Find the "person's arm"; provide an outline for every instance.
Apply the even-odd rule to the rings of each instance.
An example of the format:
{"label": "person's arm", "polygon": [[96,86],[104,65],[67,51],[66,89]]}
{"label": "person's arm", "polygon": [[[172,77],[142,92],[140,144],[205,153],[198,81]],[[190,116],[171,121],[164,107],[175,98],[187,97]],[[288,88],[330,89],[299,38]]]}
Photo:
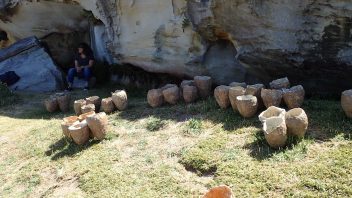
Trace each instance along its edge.
{"label": "person's arm", "polygon": [[94,65],[94,61],[95,60],[91,59],[90,58],[89,63],[87,66],[89,68],[90,68]]}
{"label": "person's arm", "polygon": [[79,72],[80,72],[82,68],[79,64],[79,63],[76,59],[75,62],[75,67],[78,73]]}

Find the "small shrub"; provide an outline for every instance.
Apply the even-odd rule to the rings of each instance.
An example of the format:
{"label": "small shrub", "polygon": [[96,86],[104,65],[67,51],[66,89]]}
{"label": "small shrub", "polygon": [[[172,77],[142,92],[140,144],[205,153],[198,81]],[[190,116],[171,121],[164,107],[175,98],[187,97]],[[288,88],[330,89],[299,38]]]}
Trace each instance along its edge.
{"label": "small shrub", "polygon": [[187,122],[185,127],[183,131],[184,134],[188,135],[199,134],[201,133],[203,128],[201,120],[195,119],[191,118],[193,119],[191,119]]}
{"label": "small shrub", "polygon": [[162,120],[158,118],[151,117],[147,123],[146,125],[146,129],[150,131],[157,131],[164,127],[165,125],[165,121]]}

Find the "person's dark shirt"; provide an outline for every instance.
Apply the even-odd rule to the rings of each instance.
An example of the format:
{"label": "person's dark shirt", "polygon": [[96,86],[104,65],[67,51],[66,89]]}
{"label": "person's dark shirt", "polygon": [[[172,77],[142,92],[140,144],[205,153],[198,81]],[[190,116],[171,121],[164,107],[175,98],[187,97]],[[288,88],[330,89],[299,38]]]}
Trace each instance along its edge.
{"label": "person's dark shirt", "polygon": [[92,55],[87,55],[85,56],[87,57],[83,58],[78,54],[76,54],[75,59],[75,61],[77,61],[80,67],[81,66],[85,66],[89,65],[89,61],[92,60],[94,60],[94,56]]}

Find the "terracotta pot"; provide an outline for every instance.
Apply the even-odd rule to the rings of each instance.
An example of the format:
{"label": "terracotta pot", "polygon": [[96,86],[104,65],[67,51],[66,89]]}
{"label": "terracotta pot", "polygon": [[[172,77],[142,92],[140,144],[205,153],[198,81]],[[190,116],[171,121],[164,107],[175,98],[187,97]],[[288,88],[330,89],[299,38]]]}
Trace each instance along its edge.
{"label": "terracotta pot", "polygon": [[341,104],[342,108],[345,113],[347,117],[352,118],[352,90],[346,90],[348,91],[344,91],[341,96]]}
{"label": "terracotta pot", "polygon": [[101,104],[101,100],[99,96],[92,96],[87,98],[86,99],[86,104],[93,104],[95,107],[95,111],[98,112],[100,111]]}
{"label": "terracotta pot", "polygon": [[266,108],[270,108],[268,107],[273,106],[279,107],[282,101],[283,93],[281,90],[269,89],[262,89],[261,92],[261,97],[264,104]]}
{"label": "terracotta pot", "polygon": [[252,95],[257,97],[258,105],[258,110],[263,109],[264,109],[264,104],[261,98],[261,90],[265,88],[266,87],[262,84],[255,84],[253,85],[249,85],[247,86],[245,95]]}
{"label": "terracotta pot", "polygon": [[86,101],[83,99],[78,100],[74,101],[74,110],[76,114],[76,115],[80,115],[82,114],[81,109],[82,106],[86,105]]}
{"label": "terracotta pot", "polygon": [[209,190],[203,197],[204,198],[232,198],[232,191],[229,187],[225,186],[218,186],[220,187],[215,187]]}
{"label": "terracotta pot", "polygon": [[61,127],[64,135],[68,138],[72,138],[70,136],[69,127],[73,125],[79,124],[79,121],[77,116],[72,116],[64,118],[62,124],[61,122]]}
{"label": "terracotta pot", "polygon": [[198,98],[198,92],[196,87],[194,86],[189,86],[187,85],[183,87],[183,96],[184,100],[186,103],[190,103],[195,102]]}
{"label": "terracotta pot", "polygon": [[104,112],[89,116],[86,119],[88,126],[90,129],[94,137],[99,140],[103,140],[105,138],[108,126],[108,119],[107,115]]}
{"label": "terracotta pot", "polygon": [[270,147],[274,148],[278,148],[282,147],[286,145],[287,137],[287,129],[284,117],[273,117],[266,119],[266,120],[263,125],[263,129],[266,141],[267,141]]}
{"label": "terracotta pot", "polygon": [[179,102],[180,96],[180,91],[178,87],[177,86],[173,86],[173,87],[168,88],[162,91],[163,95],[165,101],[170,104],[173,105],[177,104],[178,100]]}
{"label": "terracotta pot", "polygon": [[68,112],[70,108],[69,109],[70,103],[70,95],[63,93],[57,93],[59,94],[55,94],[57,95],[57,99],[59,107],[59,109],[63,112]]}
{"label": "terracotta pot", "polygon": [[147,100],[149,105],[154,108],[162,106],[164,102],[164,97],[162,93],[162,90],[160,89],[151,89],[153,90],[149,90],[147,96]]}
{"label": "terracotta pot", "polygon": [[238,112],[237,103],[237,97],[240,96],[245,95],[245,88],[241,87],[237,86],[239,87],[231,87],[229,90],[229,98],[232,108],[235,112]]}
{"label": "terracotta pot", "polygon": [[269,118],[274,117],[285,117],[286,111],[287,110],[283,109],[273,106],[270,107],[266,110],[264,111],[258,116],[260,121],[263,123]]}
{"label": "terracotta pot", "polygon": [[88,143],[90,131],[88,125],[86,121],[84,121],[78,124],[73,125],[69,127],[70,136],[76,144],[81,145],[85,144],[87,141]]}
{"label": "terracotta pot", "polygon": [[56,97],[51,97],[49,98],[44,101],[44,105],[47,111],[51,113],[55,112],[59,110],[59,107],[58,102]]}
{"label": "terracotta pot", "polygon": [[118,110],[122,111],[127,109],[128,105],[128,99],[126,91],[122,90],[118,90],[113,93],[112,94],[112,99],[114,103]]}
{"label": "terracotta pot", "polygon": [[290,88],[290,83],[287,77],[279,79],[278,79],[271,82],[270,81],[270,85],[269,83],[271,89],[286,89]]}
{"label": "terracotta pot", "polygon": [[230,106],[229,93],[229,88],[231,87],[222,85],[217,87],[216,87],[214,91],[214,96],[218,104],[222,109],[226,109]]}
{"label": "terracotta pot", "polygon": [[90,111],[90,112],[82,114],[78,117],[79,121],[81,121],[81,122],[87,118],[89,116],[91,116],[95,114],[95,111]]}
{"label": "terracotta pot", "polygon": [[195,84],[197,88],[199,96],[202,98],[206,98],[210,96],[211,95],[212,85],[212,78],[208,76],[198,76],[194,77]]}
{"label": "terracotta pot", "polygon": [[86,104],[88,105],[83,105],[81,108],[81,113],[83,114],[93,111],[95,111],[95,105],[93,104]]}
{"label": "terracotta pot", "polygon": [[110,97],[102,99],[101,106],[101,107],[105,113],[109,114],[115,111],[115,107],[116,108],[112,100],[112,97]]}
{"label": "terracotta pot", "polygon": [[257,112],[258,108],[258,104],[257,97],[250,95],[246,95],[242,96],[239,96],[235,99],[237,99],[236,104],[239,112],[243,117],[248,118],[253,117]]}
{"label": "terracotta pot", "polygon": [[291,87],[293,88],[283,90],[283,98],[288,108],[291,109],[296,108],[300,108],[302,105],[304,101],[305,95],[305,91],[303,87],[304,86],[298,85],[298,86]]}
{"label": "terracotta pot", "polygon": [[292,135],[297,136],[300,138],[303,138],[308,128],[308,117],[303,109],[299,108],[295,108],[287,112],[285,116],[286,123],[287,129],[288,134]]}
{"label": "terracotta pot", "polygon": [[232,83],[228,85],[231,87],[241,87],[246,88],[247,86],[248,85],[244,82],[240,83],[241,82],[232,82]]}

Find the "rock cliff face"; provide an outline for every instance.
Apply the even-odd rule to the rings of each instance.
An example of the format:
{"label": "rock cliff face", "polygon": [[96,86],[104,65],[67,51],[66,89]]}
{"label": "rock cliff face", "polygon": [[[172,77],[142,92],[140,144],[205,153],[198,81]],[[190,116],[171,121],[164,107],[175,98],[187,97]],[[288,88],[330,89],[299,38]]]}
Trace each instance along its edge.
{"label": "rock cliff face", "polygon": [[259,81],[267,83],[275,78],[286,76],[295,84],[303,84],[309,93],[336,93],[344,89],[352,88],[351,76],[352,72],[352,2],[348,0],[232,0],[58,0],[51,1],[0,0],[0,29],[5,31],[12,37],[18,39],[31,35],[42,37],[51,33],[62,33],[76,31],[87,31],[89,26],[86,11],[90,11],[105,27],[105,33],[99,32],[104,38],[95,46],[100,46],[100,52],[105,53],[101,48],[103,41],[110,54],[104,57],[112,57],[114,62],[132,64],[151,72],[167,73],[183,77],[191,77],[198,74],[207,74],[213,76],[217,84],[226,84],[232,81],[245,81],[252,83]]}

